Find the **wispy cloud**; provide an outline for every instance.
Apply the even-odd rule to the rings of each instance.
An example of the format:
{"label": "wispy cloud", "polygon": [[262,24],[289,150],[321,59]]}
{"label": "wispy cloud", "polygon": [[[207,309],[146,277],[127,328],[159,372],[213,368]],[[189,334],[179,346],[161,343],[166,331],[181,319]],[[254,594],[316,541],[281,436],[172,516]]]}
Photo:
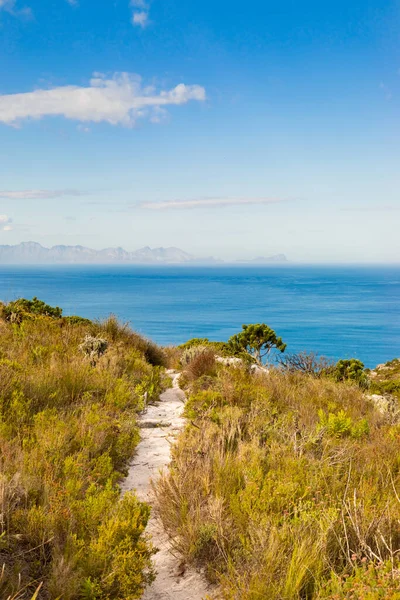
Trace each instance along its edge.
{"label": "wispy cloud", "polygon": [[253,197],[249,197],[229,198],[223,197],[221,198],[203,198],[187,200],[177,200],[157,202],[145,202],[138,205],[142,208],[153,210],[182,209],[209,208],[226,207],[230,206],[249,205],[264,205],[280,203],[285,200],[281,198]]}
{"label": "wispy cloud", "polygon": [[32,189],[30,190],[0,190],[0,198],[5,199],[25,200],[26,199],[54,199],[66,196],[81,196],[85,193],[77,190],[66,189],[62,190],[38,190]]}
{"label": "wispy cloud", "polygon": [[0,215],[0,229],[4,231],[11,231],[13,228],[11,224],[12,223],[12,219],[8,217],[9,216],[2,214],[4,215]]}
{"label": "wispy cloud", "polygon": [[141,77],[127,73],[116,73],[108,80],[104,74],[95,73],[92,78],[88,87],[82,87],[71,85],[48,89],[39,89],[32,92],[6,95],[0,95],[0,121],[8,125],[17,125],[27,119],[40,119],[46,116],[62,116],[68,119],[84,122],[106,122],[112,125],[120,125],[131,127],[140,119],[152,119],[158,112],[160,108],[170,105],[183,105],[191,100],[204,101],[206,97],[205,89],[198,85],[186,85],[182,83],[169,90],[156,91],[153,87],[143,87]]}
{"label": "wispy cloud", "polygon": [[0,0],[0,11],[3,10],[16,17],[20,17],[29,19],[33,17],[32,11],[29,7],[25,7],[19,8],[17,6],[16,0]]}
{"label": "wispy cloud", "polygon": [[144,0],[131,0],[130,6],[133,8],[132,17],[132,24],[140,27],[144,29],[149,23],[149,3]]}

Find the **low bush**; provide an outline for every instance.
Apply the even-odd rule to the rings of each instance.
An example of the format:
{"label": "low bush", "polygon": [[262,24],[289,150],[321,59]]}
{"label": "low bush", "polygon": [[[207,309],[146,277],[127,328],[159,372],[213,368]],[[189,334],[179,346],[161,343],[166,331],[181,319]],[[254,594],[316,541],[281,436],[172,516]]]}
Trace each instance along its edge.
{"label": "low bush", "polygon": [[188,424],[174,451],[170,472],[162,476],[156,490],[161,518],[187,559],[204,567],[209,578],[221,585],[221,595],[225,600],[355,598],[397,598],[400,542],[399,456],[400,452],[399,426],[377,410],[364,394],[357,380],[336,381],[326,377],[313,377],[297,371],[283,372],[277,369],[251,374],[245,368],[220,366],[213,375],[192,381],[186,409]]}
{"label": "low bush", "polygon": [[193,338],[188,341],[182,345],[178,346],[178,350],[183,351],[200,346],[204,348],[206,347],[212,350],[217,354],[221,356],[231,356],[235,355],[235,351],[231,348],[229,344],[225,342],[211,341],[207,338]]}
{"label": "low bush", "polygon": [[365,389],[369,387],[369,380],[367,375],[365,371],[364,364],[360,360],[356,359],[344,359],[338,361],[333,371],[333,375],[336,381],[352,381],[358,384],[361,388]]}
{"label": "low bush", "polygon": [[60,319],[62,316],[62,309],[58,307],[53,307],[35,297],[31,300],[21,298],[2,306],[2,315],[5,320],[14,323],[20,323],[25,319],[32,319],[36,317],[48,317],[56,319]]}
{"label": "low bush", "polygon": [[[150,509],[129,493],[121,499],[118,483],[124,474],[139,438],[135,414],[144,408],[145,399],[154,400],[160,392],[160,369],[151,365],[146,357],[148,342],[132,332],[107,323],[94,323],[78,320],[65,321],[58,311],[51,315],[45,304],[34,299],[35,318],[23,318],[18,324],[7,318],[7,306],[3,312],[4,320],[1,324],[0,355],[0,562],[4,567],[0,583],[0,598],[30,599],[41,581],[40,598],[44,600],[74,600],[79,598],[102,600],[139,598],[145,586],[152,578],[151,555],[153,551],[144,533]],[[89,361],[81,350],[83,344],[89,353]],[[19,305],[32,309],[32,304],[19,301]],[[105,331],[108,335],[106,347],[100,342],[106,340]]]}
{"label": "low bush", "polygon": [[334,364],[328,359],[324,357],[321,357],[314,353],[301,352],[297,354],[287,354],[278,358],[278,363],[282,369],[288,372],[298,372],[318,378],[324,376],[326,376],[332,373],[334,369]]}
{"label": "low bush", "polygon": [[210,349],[206,349],[200,353],[190,362],[185,371],[186,374],[192,379],[196,379],[203,376],[211,376],[215,374],[216,370],[216,363],[214,351]]}

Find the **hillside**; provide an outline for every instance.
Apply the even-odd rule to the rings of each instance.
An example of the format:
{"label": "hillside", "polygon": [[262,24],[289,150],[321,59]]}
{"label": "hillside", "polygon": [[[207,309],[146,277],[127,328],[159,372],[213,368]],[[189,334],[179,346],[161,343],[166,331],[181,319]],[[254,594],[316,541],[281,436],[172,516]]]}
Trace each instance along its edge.
{"label": "hillside", "polygon": [[[219,264],[225,262],[211,256],[198,258],[176,247],[165,247],[151,248],[147,246],[134,251],[129,252],[120,247],[115,247],[98,250],[78,245],[73,246],[63,245],[57,245],[50,248],[45,247],[38,243],[30,241],[21,243],[17,245],[0,245],[0,264],[138,264],[159,265],[190,264]],[[259,257],[252,260],[239,260],[238,263],[253,263],[257,264],[272,263],[284,263],[288,261],[285,255],[278,254],[270,257]]]}
{"label": "hillside", "polygon": [[[158,348],[112,318],[100,323],[62,315],[62,310],[35,299],[0,305],[0,560],[4,567],[0,579],[0,597],[9,600],[32,600],[36,589],[38,600],[133,600],[145,594],[145,599],[165,598],[200,599],[205,589],[214,600],[382,599],[399,600],[400,583],[400,361],[396,359],[369,372],[358,360],[340,360],[336,365],[314,355],[285,355],[286,344],[265,324],[247,325],[227,343],[196,339],[176,348]],[[281,360],[266,368],[261,364],[260,334],[280,353]],[[162,374],[167,367],[175,369],[174,386],[161,396],[162,405],[154,405],[169,380]],[[158,467],[168,463],[170,450],[173,458],[170,468],[157,477]],[[154,494],[158,503],[146,534]],[[154,542],[164,544],[154,563]],[[149,477],[156,475],[151,499]],[[183,405],[186,424],[179,418]],[[181,431],[172,448],[171,440]]]}
{"label": "hillside", "polygon": [[136,415],[147,401],[157,399],[161,389],[160,368],[165,358],[160,350],[111,318],[98,324],[74,317],[63,318],[60,309],[36,301],[17,301],[1,308],[0,331],[0,451],[1,463],[0,486],[0,562],[3,568],[0,578],[0,598],[29,599],[40,584],[39,599],[56,600],[123,598],[129,600],[140,597],[145,585],[153,580],[152,544],[143,534],[150,512],[146,504],[137,500],[134,493],[128,493],[120,500],[119,482],[124,475],[139,439]]}
{"label": "hillside", "polygon": [[180,381],[188,396],[185,411],[189,423],[175,448],[173,468],[157,484],[159,507],[164,524],[187,561],[203,568],[211,581],[219,584],[221,597],[226,600],[339,599],[400,599],[400,474],[398,460],[400,449],[400,414],[398,396],[381,396],[385,389],[400,390],[400,361],[396,360],[367,375],[358,361],[341,361],[335,368],[313,356],[291,357],[284,367],[252,372],[240,360],[224,359],[215,360],[215,352],[220,353],[223,347],[201,340],[181,349],[180,359],[185,368]]}

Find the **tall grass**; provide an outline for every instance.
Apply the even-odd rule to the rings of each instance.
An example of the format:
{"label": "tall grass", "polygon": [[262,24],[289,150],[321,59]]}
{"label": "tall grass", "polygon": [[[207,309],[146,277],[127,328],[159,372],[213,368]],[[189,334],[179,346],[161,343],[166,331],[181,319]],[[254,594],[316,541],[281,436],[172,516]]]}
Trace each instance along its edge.
{"label": "tall grass", "polygon": [[[69,321],[57,315],[27,315],[23,311],[18,320],[0,319],[0,564],[4,565],[0,583],[0,597],[20,600],[34,598],[72,600],[79,598],[96,599],[123,598],[129,600],[140,597],[144,587],[153,577],[151,562],[152,548],[144,533],[150,509],[129,493],[121,499],[118,484],[139,439],[135,415],[143,408],[145,400],[157,397],[160,390],[160,370],[152,365],[162,363],[162,351],[114,320],[96,324],[76,319]],[[108,350],[93,365],[79,348],[86,335],[108,338]]]}
{"label": "tall grass", "polygon": [[216,374],[198,378],[188,384],[189,399],[185,409],[190,422],[179,439],[170,472],[162,477],[156,489],[162,519],[186,559],[204,566],[209,578],[221,584],[222,597],[228,600],[354,598],[399,598],[400,510],[400,424],[387,415],[379,413],[358,385],[272,369],[269,374],[250,374],[245,369],[219,366]]}

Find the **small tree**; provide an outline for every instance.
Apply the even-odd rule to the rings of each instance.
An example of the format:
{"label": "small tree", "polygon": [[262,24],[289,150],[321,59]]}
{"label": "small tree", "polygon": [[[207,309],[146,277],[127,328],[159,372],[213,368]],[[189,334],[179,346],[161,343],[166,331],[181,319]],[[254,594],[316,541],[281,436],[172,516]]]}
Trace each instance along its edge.
{"label": "small tree", "polygon": [[277,337],[276,332],[265,324],[251,324],[242,326],[242,331],[229,339],[228,343],[234,354],[239,354],[244,352],[250,356],[258,365],[262,366],[263,362],[269,355],[272,349],[278,349],[281,353],[285,351],[286,347],[281,338]]}

